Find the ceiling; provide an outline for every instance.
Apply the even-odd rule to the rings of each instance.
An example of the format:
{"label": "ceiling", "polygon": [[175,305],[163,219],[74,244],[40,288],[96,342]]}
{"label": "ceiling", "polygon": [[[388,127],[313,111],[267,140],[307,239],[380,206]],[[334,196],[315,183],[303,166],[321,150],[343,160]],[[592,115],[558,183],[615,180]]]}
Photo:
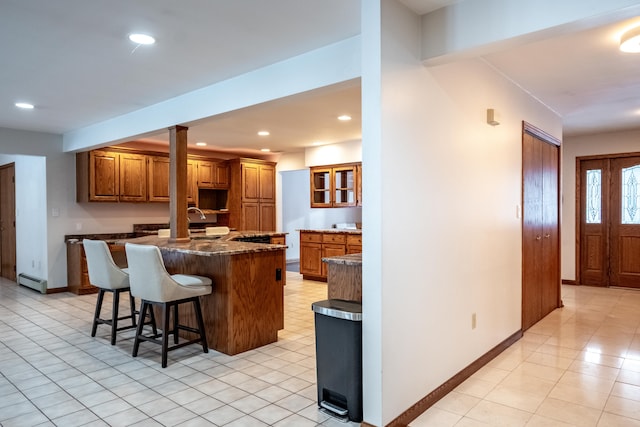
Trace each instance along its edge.
{"label": "ceiling", "polygon": [[[90,1],[66,0],[2,0],[0,19],[0,52],[4,60],[0,72],[0,127],[62,134],[112,118],[333,43],[360,34],[360,0],[233,0],[94,0]],[[563,117],[565,135],[637,127],[640,95],[640,56],[619,53],[616,48],[620,30],[633,22],[626,22],[555,37],[483,56],[487,62]],[[267,147],[277,152],[299,151],[315,142],[329,143],[361,139],[360,82],[356,80],[232,112],[189,125],[189,144],[204,140],[210,150],[247,152]],[[438,0],[400,0],[420,15],[458,1]],[[135,47],[126,37],[133,31],[147,32],[157,36],[156,45]],[[16,109],[13,104],[18,101],[32,102],[37,108],[28,111]],[[166,132],[151,136],[150,141],[167,141]],[[268,138],[257,137],[257,131],[265,129],[272,133]],[[337,121],[337,115],[351,114],[350,122]]]}

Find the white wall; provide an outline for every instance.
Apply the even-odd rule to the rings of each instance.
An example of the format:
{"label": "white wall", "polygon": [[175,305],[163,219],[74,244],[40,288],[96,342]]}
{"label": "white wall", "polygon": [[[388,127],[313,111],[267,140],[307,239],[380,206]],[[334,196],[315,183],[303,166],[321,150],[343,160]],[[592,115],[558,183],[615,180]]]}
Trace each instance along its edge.
{"label": "white wall", "polygon": [[597,134],[565,137],[562,148],[563,156],[563,169],[562,190],[563,194],[562,211],[562,244],[561,248],[562,280],[576,280],[576,248],[575,244],[576,234],[576,157],[606,154],[640,152],[640,130],[634,131],[613,132]]}
{"label": "white wall", "polygon": [[[364,206],[367,230],[364,249],[364,323],[373,316],[380,316],[381,344],[376,349],[365,332],[364,353],[381,351],[380,366],[367,362],[364,371],[365,382],[382,383],[382,407],[377,409],[366,392],[366,420],[377,425],[386,424],[484,353],[521,328],[521,221],[515,214],[521,199],[521,128],[523,119],[560,138],[561,119],[479,60],[471,60],[430,68],[422,67],[420,59],[420,18],[394,1],[382,1],[381,115],[377,119],[364,110],[365,127],[379,118],[381,134],[380,170],[374,171],[382,176],[379,228],[369,228],[368,204]],[[381,267],[369,262],[368,255],[371,240],[382,248]],[[494,108],[500,115],[501,125],[493,127],[486,124],[486,108]],[[372,273],[382,275],[381,290],[368,286]],[[368,140],[365,135],[363,146],[364,161],[368,162]],[[471,313],[477,313],[477,329],[471,330]],[[379,301],[380,307],[369,307],[369,301]],[[365,182],[372,176],[365,167]],[[370,64],[363,60],[363,70]]]}

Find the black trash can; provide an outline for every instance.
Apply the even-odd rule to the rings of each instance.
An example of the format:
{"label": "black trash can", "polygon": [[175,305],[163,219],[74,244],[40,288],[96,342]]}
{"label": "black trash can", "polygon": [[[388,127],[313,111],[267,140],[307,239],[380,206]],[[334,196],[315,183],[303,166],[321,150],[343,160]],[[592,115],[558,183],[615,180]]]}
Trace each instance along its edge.
{"label": "black trash can", "polygon": [[362,307],[360,303],[334,299],[315,302],[312,306],[315,316],[316,352],[318,403],[319,407],[336,417],[356,422],[362,422]]}

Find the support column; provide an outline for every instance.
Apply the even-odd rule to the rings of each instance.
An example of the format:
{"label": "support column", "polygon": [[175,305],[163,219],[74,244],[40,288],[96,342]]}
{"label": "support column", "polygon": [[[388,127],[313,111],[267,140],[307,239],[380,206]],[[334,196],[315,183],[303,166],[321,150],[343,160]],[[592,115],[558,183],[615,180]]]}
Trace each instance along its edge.
{"label": "support column", "polygon": [[169,128],[170,134],[170,178],[169,182],[170,208],[170,235],[169,242],[186,242],[190,241],[188,230],[187,196],[186,192],[187,184],[187,127],[177,125]]}

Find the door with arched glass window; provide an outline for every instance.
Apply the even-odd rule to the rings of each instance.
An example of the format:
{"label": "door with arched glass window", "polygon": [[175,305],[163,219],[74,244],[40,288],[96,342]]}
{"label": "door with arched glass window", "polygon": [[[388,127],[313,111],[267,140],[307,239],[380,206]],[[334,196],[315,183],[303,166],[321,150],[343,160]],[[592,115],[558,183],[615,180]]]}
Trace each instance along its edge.
{"label": "door with arched glass window", "polygon": [[615,286],[640,288],[640,156],[634,155],[612,157],[580,159],[580,235],[579,239],[580,261],[580,284],[596,286]]}

